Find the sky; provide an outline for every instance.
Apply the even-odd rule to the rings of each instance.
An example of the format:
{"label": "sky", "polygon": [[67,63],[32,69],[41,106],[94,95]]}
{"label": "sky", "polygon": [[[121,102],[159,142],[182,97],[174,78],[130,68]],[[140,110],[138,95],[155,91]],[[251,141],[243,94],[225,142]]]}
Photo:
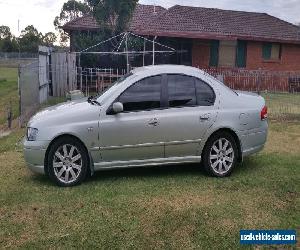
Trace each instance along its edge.
{"label": "sky", "polygon": [[[18,36],[21,30],[25,28],[28,25],[33,24],[40,32],[45,33],[51,31],[55,31],[53,24],[54,17],[59,14],[63,4],[66,0],[0,0],[0,25],[5,25],[10,27],[14,35]],[[248,11],[263,12],[273,15],[287,21],[294,23],[300,23],[300,0],[216,0],[214,1],[202,0],[140,0],[140,4],[156,4],[167,8],[177,4],[183,5],[227,9]],[[18,30],[18,20],[20,20],[19,31]]]}

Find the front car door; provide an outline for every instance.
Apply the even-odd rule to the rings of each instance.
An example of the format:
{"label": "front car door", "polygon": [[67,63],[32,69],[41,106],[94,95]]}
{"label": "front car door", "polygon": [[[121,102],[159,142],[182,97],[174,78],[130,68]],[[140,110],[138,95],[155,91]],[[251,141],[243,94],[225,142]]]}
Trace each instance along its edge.
{"label": "front car door", "polygon": [[128,87],[114,102],[121,102],[124,107],[124,112],[117,114],[106,113],[100,120],[99,125],[100,137],[100,152],[102,162],[117,162],[137,160],[143,161],[144,160],[164,157],[164,144],[161,138],[160,123],[157,119],[158,112],[161,112],[162,86],[163,76],[157,75],[140,80]]}

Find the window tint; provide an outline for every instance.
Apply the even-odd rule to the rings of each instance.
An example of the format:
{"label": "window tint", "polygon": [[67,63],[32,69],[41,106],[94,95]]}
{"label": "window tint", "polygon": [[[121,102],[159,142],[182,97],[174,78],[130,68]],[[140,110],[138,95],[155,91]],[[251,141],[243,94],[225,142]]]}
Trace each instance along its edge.
{"label": "window tint", "polygon": [[215,96],[214,92],[210,86],[204,82],[199,79],[196,79],[196,86],[197,100],[197,104],[201,106],[210,106],[214,104],[215,100]]}
{"label": "window tint", "polygon": [[168,83],[169,103],[169,107],[193,106],[196,105],[196,99],[195,82],[193,77],[190,77],[182,75],[168,75]]}
{"label": "window tint", "polygon": [[124,111],[135,111],[148,110],[153,109],[160,108],[161,87],[161,83],[162,77],[160,76],[153,76],[155,77],[150,77],[142,80],[136,83],[123,92],[120,96],[118,100],[119,102],[123,103]]}

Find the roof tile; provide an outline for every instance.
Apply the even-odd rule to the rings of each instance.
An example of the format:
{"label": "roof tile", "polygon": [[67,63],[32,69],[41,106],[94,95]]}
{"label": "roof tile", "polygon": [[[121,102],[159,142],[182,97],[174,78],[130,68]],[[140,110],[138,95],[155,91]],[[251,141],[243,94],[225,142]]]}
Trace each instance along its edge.
{"label": "roof tile", "polygon": [[[300,43],[300,30],[297,26],[264,13],[260,13],[239,11],[225,10],[210,8],[183,6],[176,5],[167,10],[160,6],[144,5],[138,4],[131,21],[129,30],[141,35],[154,35],[176,37],[205,38],[216,39],[229,37],[234,39],[282,41]],[[89,15],[75,19],[62,27],[66,30],[91,30],[100,29],[99,25],[90,13]]]}

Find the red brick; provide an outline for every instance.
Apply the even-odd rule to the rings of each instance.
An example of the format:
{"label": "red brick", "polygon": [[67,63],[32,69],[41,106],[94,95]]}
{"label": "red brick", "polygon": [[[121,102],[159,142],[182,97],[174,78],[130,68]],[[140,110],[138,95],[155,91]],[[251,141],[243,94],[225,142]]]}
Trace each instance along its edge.
{"label": "red brick", "polygon": [[[264,60],[262,56],[262,42],[249,41],[247,44],[247,49],[246,68],[244,69],[251,70],[260,70],[283,71],[300,71],[300,45],[292,44],[282,44],[281,57],[279,60],[273,61],[269,60],[269,61]],[[195,39],[193,43],[192,56],[192,64],[194,67],[205,68],[209,67],[210,47],[209,41],[205,40],[197,40]]]}

